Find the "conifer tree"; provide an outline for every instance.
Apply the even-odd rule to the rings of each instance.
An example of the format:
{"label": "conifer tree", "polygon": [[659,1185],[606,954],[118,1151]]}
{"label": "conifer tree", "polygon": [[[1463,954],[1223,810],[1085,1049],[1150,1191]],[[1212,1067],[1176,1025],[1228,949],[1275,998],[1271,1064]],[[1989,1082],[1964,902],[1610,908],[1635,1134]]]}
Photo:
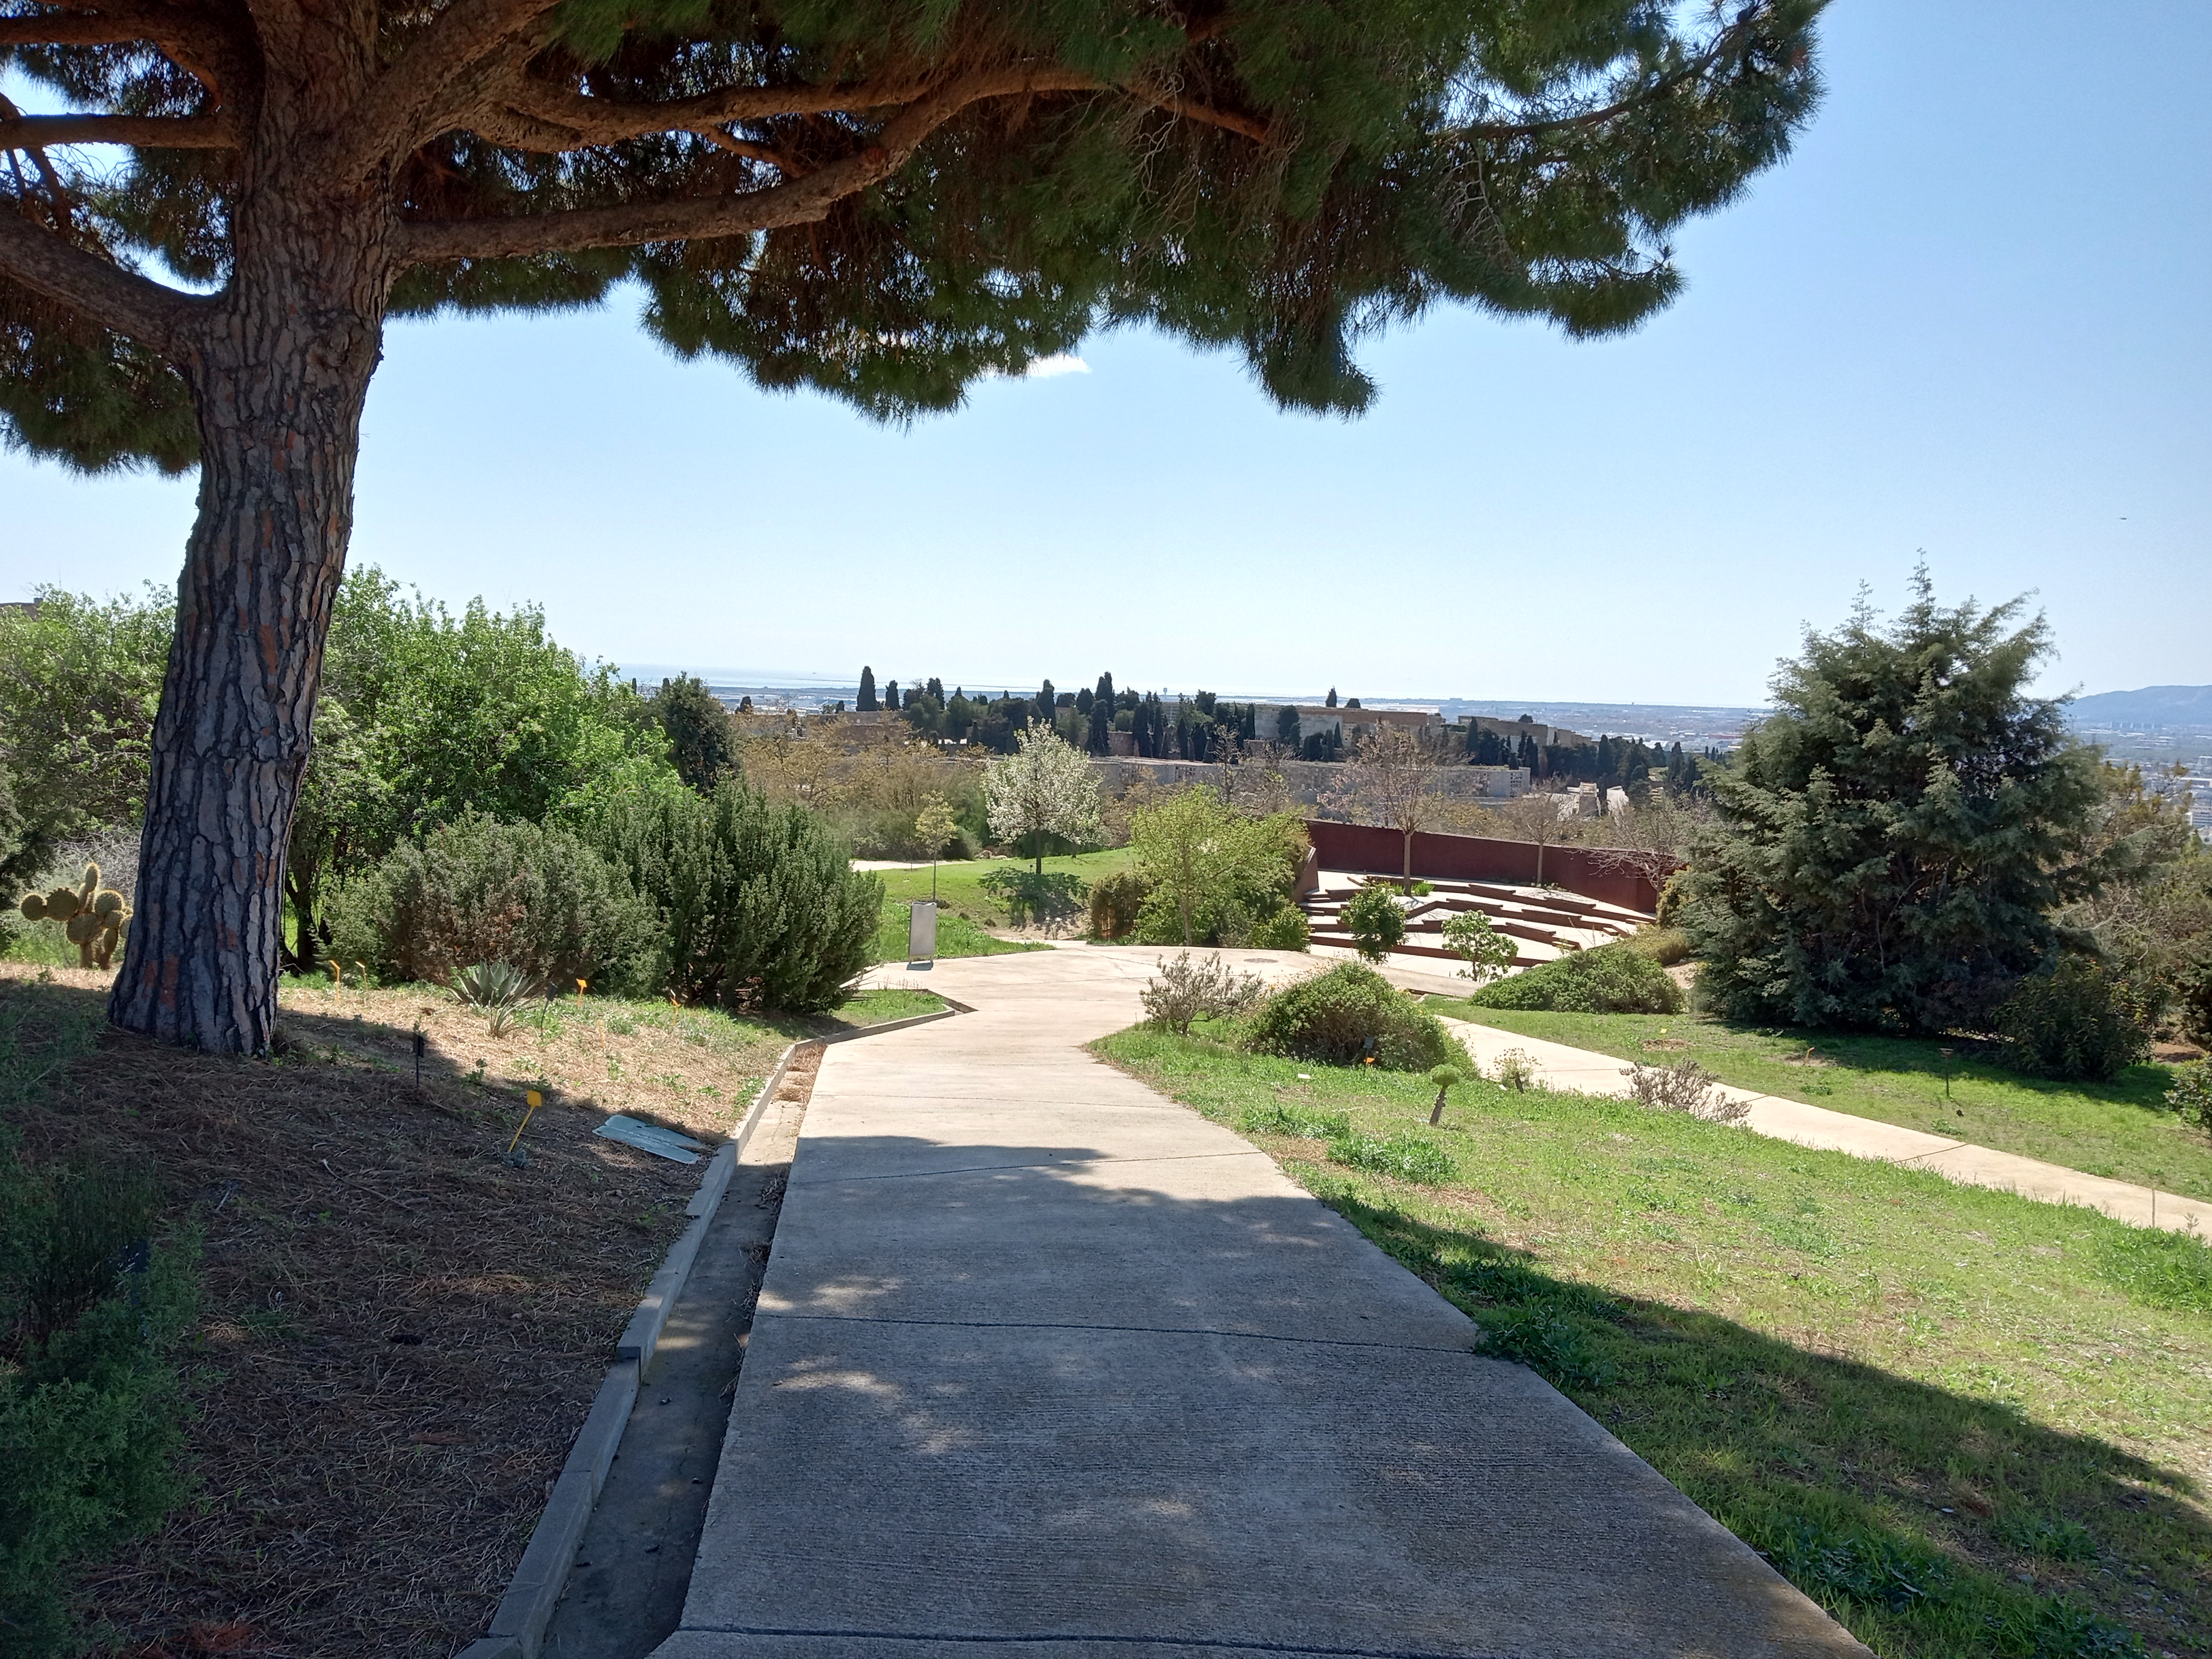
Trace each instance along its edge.
{"label": "conifer tree", "polygon": [[890,712],[897,712],[902,707],[898,683],[895,679],[886,683],[883,696],[883,705],[884,709]]}
{"label": "conifer tree", "polygon": [[864,665],[860,678],[858,692],[854,705],[855,712],[877,712],[879,707],[874,678],[871,666]]}
{"label": "conifer tree", "polygon": [[668,742],[671,759],[685,782],[703,794],[712,795],[723,773],[732,764],[736,752],[726,709],[700,679],[688,675],[664,682],[648,705]]}
{"label": "conifer tree", "polygon": [[2101,792],[2096,755],[2068,733],[2060,702],[2032,696],[2028,686],[2052,641],[2042,617],[2022,622],[2021,600],[1990,608],[1939,605],[1924,568],[1902,614],[1884,628],[1865,600],[1834,634],[1808,633],[1801,656],[1783,665],[1771,684],[1777,712],[1747,732],[1735,758],[1713,776],[1715,823],[1695,843],[1683,919],[1702,947],[1701,994],[1735,1017],[1766,1023],[1932,1031],[1986,1016],[2018,976],[2033,969],[2060,943],[2051,912],[2095,888],[2132,848],[2091,848]]}
{"label": "conifer tree", "polygon": [[723,357],[770,387],[818,386],[885,419],[956,407],[974,381],[1070,349],[1101,323],[1146,322],[1198,343],[1236,347],[1281,404],[1352,413],[1373,395],[1351,354],[1355,335],[1447,301],[1553,320],[1576,337],[1632,327],[1677,291],[1668,240],[1782,155],[1817,94],[1810,31],[1822,0],[1748,0],[1715,15],[1626,0],[1535,8],[1419,0],[1386,8],[1305,1],[1014,4],[1008,0],[703,6],[689,0],[423,0],[411,6],[301,5],[293,0],[3,0],[0,64],[52,94],[65,113],[0,113],[0,415],[8,441],[76,465],[204,469],[160,714],[132,935],[110,1011],[122,1025],[216,1050],[263,1049],[273,1027],[280,867],[310,735],[325,629],[345,557],[362,410],[388,316],[577,307],[634,283],[647,328],[681,356]]}
{"label": "conifer tree", "polygon": [[1335,688],[1332,685],[1328,691],[1323,706],[1328,708],[1335,708],[1338,705],[1338,695]]}
{"label": "conifer tree", "polygon": [[946,701],[940,678],[932,677],[927,679],[926,689],[928,696],[941,707]]}

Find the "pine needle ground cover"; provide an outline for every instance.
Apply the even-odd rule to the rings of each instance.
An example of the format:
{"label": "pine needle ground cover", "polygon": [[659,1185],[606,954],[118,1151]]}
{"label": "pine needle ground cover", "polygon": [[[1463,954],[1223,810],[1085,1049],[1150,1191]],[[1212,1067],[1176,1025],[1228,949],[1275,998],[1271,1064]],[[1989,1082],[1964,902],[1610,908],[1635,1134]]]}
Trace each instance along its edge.
{"label": "pine needle ground cover", "polygon": [[[1533,1365],[1888,1659],[2212,1653],[2212,1252],[2194,1240],[2130,1230],[2093,1212],[2051,1206],[1618,1102],[1475,1084],[1453,1089],[1442,1128],[1425,1124],[1435,1091],[1424,1078],[1273,1060],[1139,1027],[1096,1044],[1102,1055],[1181,1102],[1243,1132],[1301,1183],[1477,1320],[1491,1348]],[[1365,1150],[1419,1141],[1433,1155],[1384,1161]]]}
{"label": "pine needle ground cover", "polygon": [[[2083,1171],[2196,1198],[2212,1199],[2212,1138],[2184,1124],[2163,1099],[2173,1073],[2165,1065],[2131,1066],[2108,1085],[2035,1079],[2001,1068],[1971,1043],[1751,1027],[1690,1017],[1559,1013],[1498,1010],[1431,999],[1424,1005],[1434,1013],[1634,1060],[1693,1059],[1727,1084],[1802,1101],[1826,1109],[1951,1137]],[[1939,1051],[1945,1045],[1955,1051],[1948,1063]]]}
{"label": "pine needle ground cover", "polygon": [[[678,1231],[702,1172],[593,1135],[606,1110],[626,1110],[709,1139],[728,1129],[796,1031],[668,1005],[572,1000],[489,1035],[487,1019],[427,987],[368,992],[300,982],[281,998],[286,1051],[275,1061],[195,1055],[105,1027],[106,975],[0,962],[0,1023],[39,1063],[38,1088],[10,1096],[6,1110],[33,1158],[144,1157],[160,1174],[167,1217],[201,1237],[201,1320],[185,1359],[196,1414],[185,1465],[191,1495],[154,1537],[89,1572],[77,1586],[84,1615],[131,1653],[258,1652],[340,1656],[451,1652],[482,1630],[516,1563],[635,1304]],[[546,1099],[522,1132],[525,1168],[502,1161],[533,1085]],[[415,1091],[410,1031],[419,1019],[428,1041],[422,1091]],[[800,1087],[817,1049],[802,1047],[792,1067]],[[878,1000],[861,1012],[901,1018],[905,1004]]]}
{"label": "pine needle ground cover", "polygon": [[[947,957],[997,954],[1041,947],[1042,930],[1018,928],[1003,900],[981,884],[994,872],[1031,868],[1030,860],[991,859],[942,863],[934,870],[939,905],[938,956]],[[910,902],[933,895],[931,868],[876,872],[884,883],[886,896],[876,946],[878,960],[887,962],[907,959]],[[1086,884],[1134,864],[1133,851],[1121,848],[1042,860],[1045,875],[1070,874]],[[1034,933],[1033,940],[1007,939],[994,935],[1018,932]]]}

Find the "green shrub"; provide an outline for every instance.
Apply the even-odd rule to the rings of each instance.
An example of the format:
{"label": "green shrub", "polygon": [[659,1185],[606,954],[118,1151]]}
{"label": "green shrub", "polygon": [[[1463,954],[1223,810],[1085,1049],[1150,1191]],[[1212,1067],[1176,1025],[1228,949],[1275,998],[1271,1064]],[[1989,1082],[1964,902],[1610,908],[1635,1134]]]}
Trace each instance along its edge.
{"label": "green shrub", "polygon": [[1448,1181],[1455,1170],[1449,1155],[1441,1147],[1418,1134],[1407,1133],[1381,1139],[1348,1132],[1329,1140],[1327,1155],[1333,1162],[1406,1181],[1432,1184]]}
{"label": "green shrub", "polygon": [[1674,966],[1690,958],[1692,941],[1686,931],[1679,927],[1644,927],[1623,942],[1626,948],[1648,957],[1662,966]]}
{"label": "green shrub", "polygon": [[1306,916],[1297,909],[1286,907],[1261,918],[1251,929],[1249,945],[1255,949],[1304,952],[1310,949],[1310,927]]}
{"label": "green shrub", "polygon": [[0,1468],[9,1474],[0,1484],[0,1651],[27,1659],[77,1650],[65,1593],[70,1570],[153,1529],[185,1492],[175,1460],[183,1442],[184,1406],[173,1354],[194,1314],[191,1246],[153,1239],[155,1187],[149,1175],[89,1163],[55,1172],[26,1169],[10,1147],[0,1146]]}
{"label": "green shrub", "polygon": [[2172,1082],[2164,1098],[2186,1124],[2212,1133],[2212,1064],[2201,1060],[2178,1067],[2172,1074]]}
{"label": "green shrub", "polygon": [[1134,930],[1142,908],[1151,891],[1151,884],[1134,868],[1114,872],[1091,884],[1088,896],[1089,928],[1091,938],[1109,941],[1124,939]]}
{"label": "green shrub", "polygon": [[651,988],[654,953],[653,913],[626,877],[580,838],[567,830],[473,815],[434,829],[421,844],[400,847],[368,877],[345,885],[331,903],[331,955],[343,963],[367,961],[381,977],[447,982],[458,969],[477,963],[504,963],[536,981],[565,987],[580,978],[606,990]]}
{"label": "green shrub", "polygon": [[610,816],[606,830],[610,854],[659,912],[665,943],[665,984],[686,1001],[816,1013],[836,1006],[852,979],[869,965],[883,905],[883,884],[877,877],[851,870],[847,848],[815,815],[797,805],[776,805],[737,780],[725,779],[710,799],[665,796],[641,800]]}
{"label": "green shrub", "polygon": [[1678,1013],[1685,1005],[1681,989],[1655,959],[1623,945],[1613,945],[1568,954],[1472,993],[1468,1000],[1480,1006],[1536,1011],[1618,1013]]}
{"label": "green shrub", "polygon": [[1996,1012],[1995,1023],[2002,1038],[2001,1063],[2024,1074],[2066,1080],[2107,1080],[2148,1054],[2148,1039],[2120,1007],[2112,978],[2099,964],[2075,956],[2063,956],[2040,972],[2022,980]]}
{"label": "green shrub", "polygon": [[1352,934],[1359,954],[1370,961],[1380,961],[1406,937],[1405,912],[1395,892],[1381,884],[1370,884],[1362,888],[1343,908],[1341,914],[1346,928]]}
{"label": "green shrub", "polygon": [[1394,1071],[1424,1072],[1445,1062],[1462,1063],[1466,1058],[1439,1022],[1369,968],[1346,962],[1279,991],[1262,1004],[1251,1020],[1245,1043],[1254,1051],[1337,1065],[1354,1065],[1371,1057],[1377,1066]]}

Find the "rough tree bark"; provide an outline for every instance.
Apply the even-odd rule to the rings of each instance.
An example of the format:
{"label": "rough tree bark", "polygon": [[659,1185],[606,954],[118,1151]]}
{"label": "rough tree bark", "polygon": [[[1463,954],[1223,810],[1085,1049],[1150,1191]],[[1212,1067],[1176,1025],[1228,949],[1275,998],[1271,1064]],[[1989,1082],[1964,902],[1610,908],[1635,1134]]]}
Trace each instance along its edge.
{"label": "rough tree bark", "polygon": [[375,366],[393,267],[384,191],[348,202],[303,204],[272,195],[240,216],[238,259],[222,312],[205,321],[183,367],[197,398],[202,455],[198,514],[179,586],[177,625],[156,722],[134,921],[109,1017],[127,1030],[221,1053],[265,1053],[273,1037],[283,931],[284,861],[311,738],[325,641],[349,539],[361,413]]}

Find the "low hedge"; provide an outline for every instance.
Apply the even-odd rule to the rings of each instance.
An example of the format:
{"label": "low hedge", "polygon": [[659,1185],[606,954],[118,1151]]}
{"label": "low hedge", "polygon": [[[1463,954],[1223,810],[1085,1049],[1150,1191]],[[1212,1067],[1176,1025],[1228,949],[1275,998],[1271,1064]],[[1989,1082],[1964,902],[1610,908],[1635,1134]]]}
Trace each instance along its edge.
{"label": "low hedge", "polygon": [[1680,1013],[1686,1003],[1681,988],[1653,957],[1622,944],[1570,953],[1474,991],[1467,1000],[1479,1006],[1528,1011],[1615,1013]]}

